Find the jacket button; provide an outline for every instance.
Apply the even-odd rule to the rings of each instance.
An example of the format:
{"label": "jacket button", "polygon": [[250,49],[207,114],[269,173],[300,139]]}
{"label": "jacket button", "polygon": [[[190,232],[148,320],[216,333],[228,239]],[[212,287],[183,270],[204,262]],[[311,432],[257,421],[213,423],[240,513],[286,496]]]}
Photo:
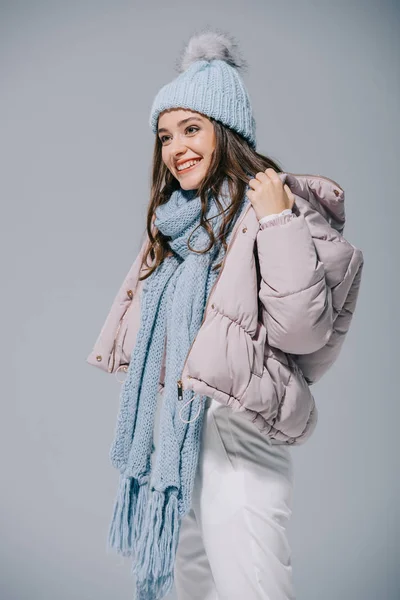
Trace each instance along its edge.
{"label": "jacket button", "polygon": [[339,196],[339,192],[340,193],[337,189],[335,189],[333,190],[335,195],[338,196]]}
{"label": "jacket button", "polygon": [[212,303],[211,308],[214,309],[215,307],[214,303],[213,305]]}
{"label": "jacket button", "polygon": [[102,357],[101,355],[97,355],[96,358],[96,359],[99,363],[100,361],[101,363]]}
{"label": "jacket button", "polygon": [[130,299],[134,298],[133,297],[133,293],[132,290],[127,290],[127,294]]}
{"label": "jacket button", "polygon": [[244,227],[242,230],[243,233],[246,233],[247,229],[247,227]]}

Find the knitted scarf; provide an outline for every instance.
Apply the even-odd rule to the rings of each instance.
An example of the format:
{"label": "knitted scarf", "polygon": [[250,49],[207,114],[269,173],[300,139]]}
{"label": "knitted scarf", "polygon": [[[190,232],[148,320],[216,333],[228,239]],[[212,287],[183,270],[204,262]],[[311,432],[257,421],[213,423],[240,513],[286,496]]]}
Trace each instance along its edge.
{"label": "knitted scarf", "polygon": [[[201,212],[201,200],[194,190],[179,190],[173,192],[168,201],[156,209],[155,225],[165,235],[170,237],[169,245],[173,253],[165,259],[145,282],[142,291],[140,325],[126,378],[122,386],[115,436],[110,452],[111,464],[120,471],[119,486],[108,535],[108,546],[124,556],[134,556],[132,570],[136,577],[136,600],[158,600],[165,597],[173,585],[173,573],[181,520],[190,510],[192,492],[199,454],[205,396],[198,396],[191,390],[183,390],[182,399],[178,395],[177,382],[180,378],[185,360],[193,340],[201,324],[207,299],[219,273],[211,268],[223,258],[222,243],[217,243],[205,254],[197,254],[188,248],[188,237],[191,248],[203,251],[209,244],[209,236],[203,227],[199,227]],[[166,336],[166,367],[155,465],[151,466],[151,454],[154,449],[153,432],[164,346]],[[206,216],[216,236],[223,218],[210,192]],[[230,206],[229,189],[225,179],[220,197],[223,208]],[[228,242],[233,226],[248,200],[246,195],[230,226],[227,237]]]}

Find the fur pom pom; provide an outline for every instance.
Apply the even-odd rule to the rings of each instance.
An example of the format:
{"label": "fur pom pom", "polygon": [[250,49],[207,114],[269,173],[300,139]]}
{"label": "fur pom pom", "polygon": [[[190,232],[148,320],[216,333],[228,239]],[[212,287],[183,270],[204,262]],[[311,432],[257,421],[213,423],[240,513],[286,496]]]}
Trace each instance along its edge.
{"label": "fur pom pom", "polygon": [[220,30],[206,28],[199,33],[194,34],[189,40],[177,61],[176,66],[179,73],[186,71],[193,62],[200,60],[211,60],[215,59],[224,60],[233,67],[239,69],[243,69],[248,65],[239,54],[238,49],[238,44],[232,35]]}

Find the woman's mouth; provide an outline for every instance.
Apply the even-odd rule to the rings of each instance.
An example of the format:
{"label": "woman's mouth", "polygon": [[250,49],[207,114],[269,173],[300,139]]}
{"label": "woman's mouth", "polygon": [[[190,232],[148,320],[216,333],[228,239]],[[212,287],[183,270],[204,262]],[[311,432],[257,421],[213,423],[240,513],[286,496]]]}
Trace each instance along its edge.
{"label": "woman's mouth", "polygon": [[189,166],[187,168],[181,169],[181,170],[177,168],[178,173],[180,174],[184,174],[196,168],[198,164],[203,160],[201,159],[194,159],[196,160],[195,164],[189,164],[193,161],[188,161]]}

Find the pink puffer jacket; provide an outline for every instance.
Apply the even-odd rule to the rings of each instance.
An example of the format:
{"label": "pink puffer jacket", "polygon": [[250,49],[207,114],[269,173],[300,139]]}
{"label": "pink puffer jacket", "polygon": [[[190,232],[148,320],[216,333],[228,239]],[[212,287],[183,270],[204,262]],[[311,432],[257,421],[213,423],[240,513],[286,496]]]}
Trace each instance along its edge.
{"label": "pink puffer jacket", "polygon": [[[294,216],[282,215],[261,226],[250,202],[235,226],[220,272],[208,299],[202,324],[188,353],[177,388],[192,389],[200,395],[206,395],[242,413],[244,418],[250,419],[271,444],[301,444],[310,437],[317,423],[317,410],[310,386],[321,378],[337,358],[349,328],[356,305],[364,260],[362,252],[344,239],[342,235],[345,221],[344,190],[333,181],[323,176],[280,173],[281,180],[289,186],[295,197]],[[106,320],[87,362],[110,373],[127,370],[140,322],[140,296],[144,282],[138,282],[140,264],[147,242],[146,238],[113,303]],[[165,369],[165,355],[160,383],[161,390]]]}

